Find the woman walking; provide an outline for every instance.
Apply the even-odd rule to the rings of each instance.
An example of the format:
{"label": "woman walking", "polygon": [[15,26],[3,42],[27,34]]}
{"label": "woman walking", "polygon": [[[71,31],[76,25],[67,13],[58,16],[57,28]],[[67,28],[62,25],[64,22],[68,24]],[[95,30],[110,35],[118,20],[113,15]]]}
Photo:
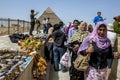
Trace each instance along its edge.
{"label": "woman walking", "polygon": [[77,58],[77,52],[80,45],[84,39],[86,37],[88,37],[86,36],[90,33],[87,31],[87,23],[86,22],[82,22],[80,25],[80,26],[77,32],[75,32],[71,38],[71,47],[72,51],[71,49],[72,53],[72,57],[71,62],[72,64],[69,71],[70,76],[70,80],[84,80],[84,72],[83,71],[79,71],[75,69],[73,65],[73,61]]}
{"label": "woman walking", "polygon": [[[91,54],[89,63],[89,67],[85,74],[85,80],[108,80],[107,71],[109,69],[111,69],[111,67],[113,60],[113,54],[110,40],[107,37],[107,27],[105,23],[103,22],[98,22],[95,27],[95,28],[91,34],[86,38],[85,39],[81,45],[78,51],[78,54],[86,55],[87,54]],[[90,44],[94,45],[92,47],[88,45]],[[92,41],[92,43],[88,43],[90,42],[91,39]]]}

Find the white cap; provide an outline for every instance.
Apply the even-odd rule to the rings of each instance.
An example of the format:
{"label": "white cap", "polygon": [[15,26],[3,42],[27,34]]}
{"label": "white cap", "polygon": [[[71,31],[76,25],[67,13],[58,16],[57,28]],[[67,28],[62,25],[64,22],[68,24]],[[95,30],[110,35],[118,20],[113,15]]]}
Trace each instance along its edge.
{"label": "white cap", "polygon": [[113,31],[113,24],[109,23],[107,26],[107,29]]}

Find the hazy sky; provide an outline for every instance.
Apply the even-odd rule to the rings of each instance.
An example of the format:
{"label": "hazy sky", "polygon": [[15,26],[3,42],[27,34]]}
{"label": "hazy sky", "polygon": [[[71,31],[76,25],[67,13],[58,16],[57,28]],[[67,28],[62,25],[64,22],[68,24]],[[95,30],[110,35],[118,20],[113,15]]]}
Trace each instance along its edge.
{"label": "hazy sky", "polygon": [[113,17],[117,15],[120,15],[120,0],[1,0],[0,5],[0,16],[1,18],[5,18],[20,19],[30,21],[29,14],[30,14],[30,10],[33,9],[36,11],[39,11],[39,13],[36,17],[38,18],[44,11],[48,7],[49,7],[55,12],[57,16],[67,24],[68,22],[72,22],[74,19],[83,20],[89,23],[93,24],[93,18],[97,15],[97,11],[101,11],[104,18],[107,18],[106,22],[108,23],[112,23],[113,21]]}

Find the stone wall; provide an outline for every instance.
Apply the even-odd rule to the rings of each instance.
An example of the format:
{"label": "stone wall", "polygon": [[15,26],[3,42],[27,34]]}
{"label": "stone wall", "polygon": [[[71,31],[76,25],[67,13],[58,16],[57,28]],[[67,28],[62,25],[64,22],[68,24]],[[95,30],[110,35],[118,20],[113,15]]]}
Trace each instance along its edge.
{"label": "stone wall", "polygon": [[[120,80],[120,57],[118,60],[117,73],[117,80]],[[117,37],[118,41],[118,47],[117,45],[118,49],[118,52],[120,52],[120,36]]]}
{"label": "stone wall", "polygon": [[[37,80],[33,78],[33,75],[32,76],[33,58],[31,58],[31,60],[28,62],[28,65],[25,67],[25,69],[21,74],[16,80]],[[44,44],[41,46],[40,50],[37,51],[37,53],[39,53],[43,58],[45,55],[44,55]],[[47,75],[45,79],[42,79],[42,80],[48,80],[48,76],[49,76],[47,72]],[[49,66],[46,67],[48,68]],[[47,70],[49,70],[47,69]],[[48,72],[48,71],[47,71]]]}
{"label": "stone wall", "polygon": [[25,69],[21,74],[16,80],[33,80],[32,71],[33,63],[33,59],[32,59]]}
{"label": "stone wall", "polygon": [[[109,79],[110,80],[120,80],[120,59],[114,59],[113,62],[111,72]],[[120,53],[120,36],[117,36],[117,49]]]}

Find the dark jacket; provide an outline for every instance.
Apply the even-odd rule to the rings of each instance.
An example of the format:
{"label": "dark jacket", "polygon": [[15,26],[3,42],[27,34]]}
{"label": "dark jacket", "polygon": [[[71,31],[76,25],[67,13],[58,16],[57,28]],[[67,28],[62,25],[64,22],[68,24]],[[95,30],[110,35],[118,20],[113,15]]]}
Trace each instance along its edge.
{"label": "dark jacket", "polygon": [[54,45],[61,47],[64,46],[64,42],[66,41],[65,33],[63,33],[60,29],[55,31],[54,31],[52,35],[54,39]]}
{"label": "dark jacket", "polygon": [[[100,69],[106,68],[108,66],[110,68],[111,68],[113,59],[113,54],[111,44],[108,48],[104,49],[98,48],[95,42],[92,43],[92,44],[94,48],[94,52],[91,54],[90,58],[89,65],[97,69],[99,68]],[[84,50],[80,52],[83,56],[84,55],[86,54],[86,50]]]}

